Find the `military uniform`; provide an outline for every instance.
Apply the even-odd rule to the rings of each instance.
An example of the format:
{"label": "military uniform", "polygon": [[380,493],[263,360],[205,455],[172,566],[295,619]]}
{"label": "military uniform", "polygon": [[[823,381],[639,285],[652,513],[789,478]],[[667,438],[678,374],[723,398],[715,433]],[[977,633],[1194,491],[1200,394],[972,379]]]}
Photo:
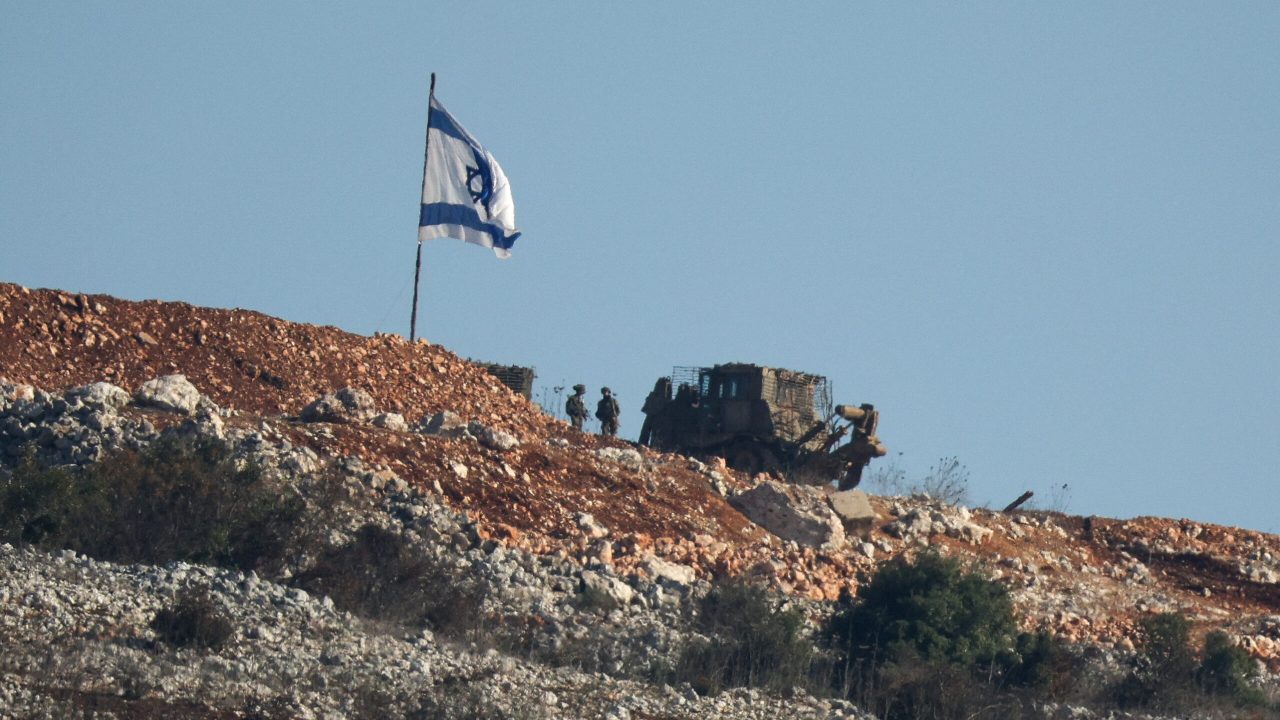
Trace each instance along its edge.
{"label": "military uniform", "polygon": [[597,405],[596,416],[601,421],[601,435],[616,436],[619,425],[620,408],[616,399],[612,397],[610,389],[606,387],[602,389],[602,396]]}
{"label": "military uniform", "polygon": [[663,377],[656,382],[654,388],[646,398],[642,411],[645,415],[638,441],[641,445],[653,447],[661,447],[663,438],[655,438],[653,431],[655,419],[664,412],[671,401],[672,384],[670,378]]}
{"label": "military uniform", "polygon": [[579,431],[583,429],[583,424],[588,415],[588,411],[583,399],[586,389],[584,385],[579,384],[574,386],[575,394],[569,397],[567,401],[565,410],[572,426]]}

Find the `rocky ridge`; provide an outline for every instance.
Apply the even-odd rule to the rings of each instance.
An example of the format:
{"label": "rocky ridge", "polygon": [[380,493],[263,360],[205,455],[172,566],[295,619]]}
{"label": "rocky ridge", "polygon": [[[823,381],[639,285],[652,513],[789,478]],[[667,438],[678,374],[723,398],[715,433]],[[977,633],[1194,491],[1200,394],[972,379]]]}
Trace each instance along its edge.
{"label": "rocky ridge", "polygon": [[[549,629],[539,641],[601,633],[620,638],[601,663],[621,672],[639,646],[658,656],[675,641],[661,632],[701,582],[724,573],[758,578],[821,613],[820,603],[857,588],[885,558],[927,547],[983,562],[1010,587],[1028,624],[1112,654],[1132,650],[1136,620],[1145,613],[1174,609],[1188,613],[1201,631],[1224,628],[1260,662],[1274,669],[1280,662],[1280,542],[1275,536],[1184,520],[1079,518],[1044,512],[1008,514],[944,505],[923,496],[870,498],[881,520],[864,536],[841,537],[818,492],[804,487],[772,499],[774,507],[809,517],[826,535],[793,535],[738,507],[768,483],[713,465],[574,432],[445,349],[388,336],[368,338],[278,320],[254,313],[0,287],[0,467],[33,450],[43,464],[91,463],[114,448],[143,446],[167,433],[217,435],[268,461],[281,473],[305,474],[332,465],[377,498],[379,522],[414,537],[426,553],[447,550],[498,589],[490,612],[541,617]],[[64,596],[78,598],[73,586],[152,607],[196,573],[217,588],[242,585],[206,568],[185,568],[179,579],[162,588],[105,563],[8,549],[1,603],[5,633],[36,641],[49,627],[25,624],[34,616],[115,617],[89,599],[45,605],[44,581],[20,585],[21,577],[47,577],[46,565],[77,568]],[[104,637],[146,638],[145,622],[125,612],[116,628],[76,629],[52,636],[76,644],[78,658],[123,652]],[[689,709],[670,697],[653,699],[672,717],[756,717],[749,714],[718,714],[677,692]],[[588,585],[616,604],[608,613],[577,617],[572,598]],[[531,685],[574,687],[567,671],[522,664],[523,671],[546,674]],[[0,696],[30,693],[23,667],[0,676]],[[296,697],[297,704],[320,716],[347,711],[314,697]],[[857,715],[854,709],[813,701],[814,717]],[[432,686],[442,676],[406,670],[404,687]],[[245,618],[241,628],[289,626],[288,620]],[[596,682],[620,697],[654,692]],[[624,716],[606,702],[582,716]],[[231,608],[244,600],[229,589],[218,598]],[[514,661],[480,655],[476,663]],[[31,703],[59,700],[36,692]],[[770,702],[756,696],[744,708]]]}
{"label": "rocky ridge", "polygon": [[[159,411],[149,393],[130,394],[103,382],[57,394],[0,382],[0,464],[12,465],[32,456],[51,466],[85,464],[112,450],[144,447],[165,437],[215,436],[287,483],[301,483],[327,465],[355,492],[370,497],[363,511],[334,526],[327,542],[341,548],[362,525],[375,524],[407,539],[417,555],[433,557],[480,581],[487,590],[479,614],[495,620],[533,620],[534,633],[526,638],[531,655],[589,651],[602,672],[586,673],[438,641],[425,629],[406,636],[335,610],[332,600],[243,572],[187,564],[118,566],[65,551],[55,554],[0,545],[0,633],[12,650],[0,664],[0,707],[21,708],[25,717],[61,717],[109,698],[147,698],[153,707],[198,718],[218,711],[284,713],[290,717],[403,716],[446,686],[466,685],[468,697],[488,710],[528,717],[770,717],[782,711],[797,717],[863,717],[845,702],[807,698],[782,700],[746,690],[703,699],[690,689],[657,688],[625,679],[635,669],[656,661],[671,663],[687,601],[705,585],[689,567],[648,556],[642,573],[620,574],[605,557],[582,563],[568,557],[510,549],[486,534],[467,514],[451,510],[437,490],[418,490],[386,470],[372,469],[357,457],[326,457],[263,431],[267,424],[250,425],[199,395],[197,418],[175,407]],[[231,617],[238,634],[227,649],[212,655],[163,648],[148,623],[158,610],[191,587],[202,587]],[[473,422],[451,433],[456,440],[501,446],[494,433]],[[603,538],[609,533],[585,512],[576,521],[590,537]],[[582,607],[582,598],[594,593],[594,606]],[[185,383],[178,376],[159,384]]]}

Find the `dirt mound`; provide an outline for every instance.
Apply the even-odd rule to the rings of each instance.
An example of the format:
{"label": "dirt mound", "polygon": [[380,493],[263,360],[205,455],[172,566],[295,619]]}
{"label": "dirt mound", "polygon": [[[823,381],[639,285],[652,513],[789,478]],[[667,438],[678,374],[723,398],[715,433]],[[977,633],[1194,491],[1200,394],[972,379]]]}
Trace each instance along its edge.
{"label": "dirt mound", "polygon": [[[689,540],[703,533],[736,543],[754,535],[748,522],[710,491],[709,482],[679,459],[644,453],[662,468],[630,471],[589,452],[600,447],[627,448],[624,442],[578,433],[513,392],[480,367],[426,341],[410,343],[398,335],[361,336],[333,328],[292,323],[252,311],[202,308],[179,302],[125,301],[103,295],[86,295],[0,284],[0,377],[51,391],[105,380],[131,391],[155,376],[179,372],[219,405],[243,412],[240,422],[262,423],[263,430],[331,457],[353,456],[421,488],[438,488],[500,536],[548,550],[557,541],[582,535],[575,517],[585,511],[607,526],[614,539],[633,548],[647,548],[651,538],[672,537]],[[504,454],[476,444],[361,426],[324,426],[322,433],[288,420],[320,395],[348,386],[368,391],[381,411],[402,413],[410,422],[444,410],[520,438],[520,447]],[[552,437],[562,438],[559,445],[545,444]]]}
{"label": "dirt mound", "polygon": [[553,422],[527,400],[511,393],[489,373],[442,348],[422,342],[411,344],[398,335],[360,336],[334,328],[290,323],[252,311],[202,308],[179,302],[129,302],[102,295],[72,294],[0,284],[0,374],[43,388],[54,389],[106,380],[132,391],[142,382],[160,375],[179,372],[220,405],[258,414],[295,414],[318,395],[348,386],[368,391],[384,411],[401,413],[411,420],[445,409],[504,430],[543,435]]}
{"label": "dirt mound", "polygon": [[[1008,514],[943,506],[924,498],[871,498],[880,520],[870,534],[842,548],[810,549],[771,536],[730,506],[725,497],[753,483],[732,471],[574,431],[500,383],[483,369],[440,347],[388,335],[365,337],[332,328],[291,323],[250,311],[209,309],[173,302],[139,302],[0,284],[0,377],[52,391],[105,380],[131,391],[154,377],[180,372],[220,406],[240,411],[226,422],[261,433],[265,440],[309,447],[324,458],[358,458],[379,483],[399,483],[439,495],[472,518],[475,533],[494,542],[589,563],[610,563],[624,571],[643,567],[654,557],[686,566],[701,576],[745,573],[785,592],[828,601],[856,588],[887,558],[928,547],[979,561],[1010,586],[1027,622],[1075,641],[1131,648],[1138,618],[1146,613],[1176,610],[1188,614],[1201,629],[1226,628],[1256,657],[1280,665],[1280,537],[1184,520],[1079,518],[1049,513]],[[380,411],[402,413],[410,422],[446,410],[517,439],[510,447],[356,424],[302,423],[296,418],[306,403],[344,386],[367,391]]]}

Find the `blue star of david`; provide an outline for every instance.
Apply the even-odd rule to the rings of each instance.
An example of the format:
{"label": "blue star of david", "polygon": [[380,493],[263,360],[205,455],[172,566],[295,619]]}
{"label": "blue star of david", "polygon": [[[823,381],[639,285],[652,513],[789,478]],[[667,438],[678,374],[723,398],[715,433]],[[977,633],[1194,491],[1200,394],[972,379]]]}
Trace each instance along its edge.
{"label": "blue star of david", "polygon": [[466,182],[470,196],[473,202],[482,204],[488,210],[493,191],[493,181],[491,169],[481,153],[473,149],[473,155],[477,166],[466,166],[467,172]]}

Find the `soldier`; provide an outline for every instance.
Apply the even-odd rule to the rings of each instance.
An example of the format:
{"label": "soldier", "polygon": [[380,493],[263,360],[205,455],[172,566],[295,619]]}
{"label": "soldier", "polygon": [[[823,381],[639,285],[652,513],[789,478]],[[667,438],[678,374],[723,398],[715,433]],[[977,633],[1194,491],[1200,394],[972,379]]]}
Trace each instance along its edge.
{"label": "soldier", "polygon": [[612,396],[611,391],[607,386],[601,389],[602,396],[598,403],[595,415],[601,422],[601,435],[615,436],[619,426],[620,407],[616,399]]}
{"label": "soldier", "polygon": [[671,401],[672,384],[670,378],[663,377],[656,382],[654,388],[646,398],[642,410],[645,415],[638,441],[642,445],[657,447],[661,445],[661,438],[653,438],[654,419],[662,413]]}
{"label": "soldier", "polygon": [[581,431],[585,420],[588,414],[584,399],[586,386],[582,384],[578,384],[573,386],[575,394],[569,397],[567,401],[565,410],[574,429]]}

